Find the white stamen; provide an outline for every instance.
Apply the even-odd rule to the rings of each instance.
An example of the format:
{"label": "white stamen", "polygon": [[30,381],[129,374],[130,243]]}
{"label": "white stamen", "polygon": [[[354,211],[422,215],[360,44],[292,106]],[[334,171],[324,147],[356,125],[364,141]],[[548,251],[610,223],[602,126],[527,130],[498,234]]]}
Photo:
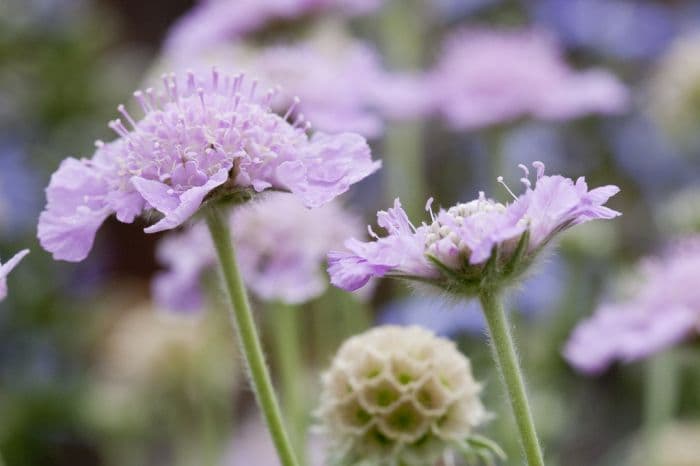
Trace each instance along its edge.
{"label": "white stamen", "polygon": [[434,197],[430,197],[427,201],[425,205],[425,210],[430,213],[431,221],[435,223],[435,216],[432,210],[432,205],[434,201]]}
{"label": "white stamen", "polygon": [[545,165],[540,161],[536,161],[531,165],[536,168],[537,172],[537,179],[539,179],[543,176],[544,176],[545,169]]}
{"label": "white stamen", "polygon": [[213,66],[212,71],[212,81],[213,89],[214,91],[218,91],[219,73],[217,68]]}
{"label": "white stamen", "polygon": [[249,99],[250,101],[254,101],[255,97],[255,94],[258,83],[258,81],[257,79],[253,81],[250,92]]}
{"label": "white stamen", "polygon": [[187,78],[187,91],[192,94],[195,90],[196,85],[195,82],[195,76],[194,72],[190,69],[189,68],[186,72]]}
{"label": "white stamen", "polygon": [[125,108],[124,104],[120,104],[117,108],[118,112],[124,116],[132,127],[132,128],[136,129],[136,123],[130,115]]}
{"label": "white stamen", "polygon": [[149,113],[149,112],[151,108],[150,106],[145,99],[144,96],[143,92],[139,90],[138,90],[133,93],[133,95],[135,99],[142,109],[145,114]]}
{"label": "white stamen", "polygon": [[204,97],[204,89],[200,87],[200,88],[197,89],[197,93],[200,99],[203,111],[207,112],[206,111],[207,109]]}
{"label": "white stamen", "polygon": [[504,181],[503,177],[502,176],[498,176],[497,178],[497,182],[504,186],[508,193],[516,200],[518,199],[517,197],[511,190]]}
{"label": "white stamen", "polygon": [[370,224],[367,226],[368,232],[370,236],[371,237],[375,239],[379,239],[379,237],[373,230]]}
{"label": "white stamen", "polygon": [[299,97],[295,96],[292,103],[283,117],[283,120],[287,120],[292,113],[296,108],[299,105],[300,101]]}

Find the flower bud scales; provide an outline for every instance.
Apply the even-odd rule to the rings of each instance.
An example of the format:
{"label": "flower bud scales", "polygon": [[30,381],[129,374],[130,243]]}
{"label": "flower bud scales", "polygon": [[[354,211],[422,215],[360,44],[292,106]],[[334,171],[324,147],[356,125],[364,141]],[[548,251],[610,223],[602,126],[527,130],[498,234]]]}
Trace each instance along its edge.
{"label": "flower bud scales", "polygon": [[469,438],[475,428],[487,420],[489,416],[479,398],[482,386],[473,379],[469,360],[459,352],[453,342],[437,337],[431,332],[420,327],[381,326],[351,338],[342,345],[329,370],[323,375],[323,388],[319,413],[324,430],[330,439],[333,451],[338,453],[337,464],[364,464],[391,465],[396,464],[422,466],[434,464],[447,451]]}

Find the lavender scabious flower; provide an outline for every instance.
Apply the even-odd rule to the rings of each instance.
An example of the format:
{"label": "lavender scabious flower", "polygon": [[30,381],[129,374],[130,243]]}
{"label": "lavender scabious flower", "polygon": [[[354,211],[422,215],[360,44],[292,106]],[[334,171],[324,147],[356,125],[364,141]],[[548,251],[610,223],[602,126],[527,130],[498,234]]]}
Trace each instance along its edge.
{"label": "lavender scabious flower", "polygon": [[558,175],[545,177],[542,162],[534,162],[538,177],[533,187],[528,179],[529,171],[524,165],[520,165],[527,177],[521,179],[525,186],[525,192],[506,205],[487,199],[482,191],[476,200],[459,204],[435,214],[430,209],[432,198],[425,207],[430,210],[432,222],[415,227],[409,220],[398,199],[393,208],[377,213],[378,224],[388,232],[388,236],[380,237],[372,233],[376,241],[366,242],[350,239],[345,244],[347,251],[334,251],[329,254],[329,271],[333,285],[348,290],[354,290],[363,286],[372,277],[392,276],[430,284],[461,295],[474,295],[484,286],[502,286],[521,274],[534,259],[537,253],[559,232],[571,226],[595,219],[610,219],[620,214],[604,205],[620,189],[611,185],[589,190],[583,176],[575,181]]}
{"label": "lavender scabious flower", "polygon": [[380,163],[372,161],[369,148],[364,138],[354,133],[328,134],[317,132],[312,137],[306,136],[310,125],[300,115],[293,124],[287,120],[294,111],[294,103],[282,117],[269,108],[274,92],[256,95],[257,82],[247,83],[242,74],[235,77],[221,75],[215,68],[208,76],[189,73],[181,82],[173,75],[163,76],[164,93],[160,96],[152,89],[136,92],[135,97],[145,115],[137,121],[123,106],[118,107],[130,128],[117,119],[109,125],[120,137],[111,143],[97,142],[97,150],[91,159],[66,158],[52,177],[47,190],[47,204],[39,219],[38,236],[42,246],[58,260],[82,261],[91,249],[97,229],[113,213],[120,222],[131,223],[140,213],[158,211],[161,219],[144,230],[149,234],[175,228],[190,218],[204,201],[218,196],[249,195],[271,188],[295,193],[307,207],[318,207],[344,192],[353,184],[377,170]]}
{"label": "lavender scabious flower", "polygon": [[176,23],[169,33],[165,43],[165,52],[170,55],[192,55],[203,51],[222,42],[239,39],[262,28],[271,23],[289,21],[322,13],[332,13],[350,16],[368,13],[380,6],[382,0],[211,0],[202,0]]}
{"label": "lavender scabious flower", "polygon": [[506,122],[526,116],[549,120],[564,120],[592,113],[618,113],[625,108],[628,96],[626,88],[609,72],[599,69],[576,72],[564,62],[556,45],[547,34],[534,30],[499,31],[482,29],[465,29],[455,33],[446,42],[442,56],[433,73],[431,86],[435,94],[435,103],[438,112],[442,113],[451,126],[458,129],[474,129]]}
{"label": "lavender scabious flower", "polygon": [[8,275],[29,252],[30,251],[25,249],[19,252],[8,261],[4,264],[0,264],[0,302],[6,298],[8,292],[6,280]]}
{"label": "lavender scabious flower", "polygon": [[[259,299],[269,301],[281,301],[290,304],[303,303],[320,295],[327,288],[327,280],[322,268],[327,252],[332,249],[340,246],[350,230],[358,235],[363,231],[360,220],[335,203],[330,203],[317,209],[307,210],[300,201],[290,194],[272,193],[263,199],[233,210],[229,221],[235,229],[235,242],[238,259],[246,285]],[[154,279],[153,288],[157,302],[167,308],[174,310],[194,310],[202,307],[201,279],[204,272],[216,264],[215,252],[205,225],[197,224],[180,233],[166,238],[159,244],[158,259],[168,268]]]}
{"label": "lavender scabious flower", "polygon": [[644,260],[641,265],[638,291],[627,301],[603,305],[593,316],[579,324],[573,332],[564,350],[565,358],[579,371],[590,374],[600,374],[615,361],[630,362],[642,359],[676,344],[700,330],[700,288],[696,285],[700,272],[700,235],[681,239],[660,257]]}

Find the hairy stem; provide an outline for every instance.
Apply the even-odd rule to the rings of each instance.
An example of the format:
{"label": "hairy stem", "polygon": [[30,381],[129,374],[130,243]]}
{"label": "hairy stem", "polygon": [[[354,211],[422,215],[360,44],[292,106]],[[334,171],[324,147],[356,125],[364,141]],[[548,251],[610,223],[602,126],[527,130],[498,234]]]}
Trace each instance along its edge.
{"label": "hairy stem", "polygon": [[288,435],[285,429],[278,401],[276,397],[250,306],[248,296],[237,264],[233,245],[227,222],[222,217],[216,206],[209,206],[206,212],[207,223],[218,256],[225,285],[231,304],[229,310],[231,319],[240,347],[248,368],[248,374],[252,387],[281,462],[282,466],[299,466]]}
{"label": "hairy stem", "polygon": [[525,386],[509,324],[502,305],[502,299],[499,293],[490,290],[480,293],[480,299],[489,330],[495,360],[503,380],[516,421],[524,452],[529,466],[544,466],[544,460],[526,393]]}

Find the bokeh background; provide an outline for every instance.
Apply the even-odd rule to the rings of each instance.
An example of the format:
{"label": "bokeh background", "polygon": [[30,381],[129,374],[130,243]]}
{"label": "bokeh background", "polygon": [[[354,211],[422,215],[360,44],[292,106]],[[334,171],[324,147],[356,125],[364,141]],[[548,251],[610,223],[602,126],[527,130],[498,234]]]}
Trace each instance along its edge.
{"label": "bokeh background", "polygon": [[[592,185],[618,184],[623,190],[609,205],[625,214],[614,221],[588,225],[566,234],[554,251],[509,299],[536,417],[551,466],[646,465],[636,452],[644,443],[643,430],[650,416],[660,415],[679,431],[670,431],[668,451],[700,449],[700,347],[692,340],[670,352],[662,406],[650,406],[649,361],[616,366],[595,378],[578,374],[565,361],[561,352],[576,323],[625,289],[632,266],[678,236],[700,232],[700,4],[690,0],[386,0],[364,15],[337,17],[323,12],[261,26],[230,41],[264,46],[268,40],[294,40],[324,21],[374,45],[386,70],[417,71],[430,69],[439,59],[443,40],[463,25],[494,29],[535,27],[549,33],[572,68],[603,67],[624,83],[630,93],[624,109],[564,119],[519,118],[474,128],[456,129],[433,115],[400,118],[401,101],[393,102],[399,117],[385,117],[385,128],[370,139],[375,158],[384,159],[384,168],[342,199],[368,223],[399,194],[417,220],[428,195],[444,206],[473,198],[480,189],[505,202],[509,194],[494,181],[502,173],[511,187],[518,188],[516,164],[543,160],[550,171],[573,177],[585,175]],[[108,219],[89,258],[78,265],[54,261],[35,240],[37,218],[45,202],[43,189],[63,157],[92,155],[94,139],[113,139],[106,123],[116,115],[115,107],[169,64],[163,47],[178,20],[191,12],[195,2],[179,0],[1,0],[0,5],[0,256],[3,260],[26,246],[33,251],[10,277],[10,295],[0,306],[0,450],[8,466],[71,465],[276,465],[243,374],[215,282],[208,310],[195,314],[167,313],[152,304],[150,282],[159,268],[154,251],[161,235],[143,235],[144,222],[127,225]],[[491,361],[478,309],[473,303],[442,303],[439,298],[414,294],[398,284],[381,282],[361,301],[335,289],[299,308],[305,367],[297,376],[304,379],[310,409],[317,398],[319,374],[344,338],[379,322],[418,323],[456,340],[473,362],[476,377],[485,383],[484,402],[497,416],[484,430],[510,453],[508,464],[518,464],[517,437]],[[261,329],[275,315],[272,306],[256,302]],[[408,98],[387,85],[386,100]],[[274,377],[280,376],[280,362],[270,356]],[[692,462],[667,465],[700,465],[700,451]],[[315,455],[323,446],[314,440],[310,446]]]}

